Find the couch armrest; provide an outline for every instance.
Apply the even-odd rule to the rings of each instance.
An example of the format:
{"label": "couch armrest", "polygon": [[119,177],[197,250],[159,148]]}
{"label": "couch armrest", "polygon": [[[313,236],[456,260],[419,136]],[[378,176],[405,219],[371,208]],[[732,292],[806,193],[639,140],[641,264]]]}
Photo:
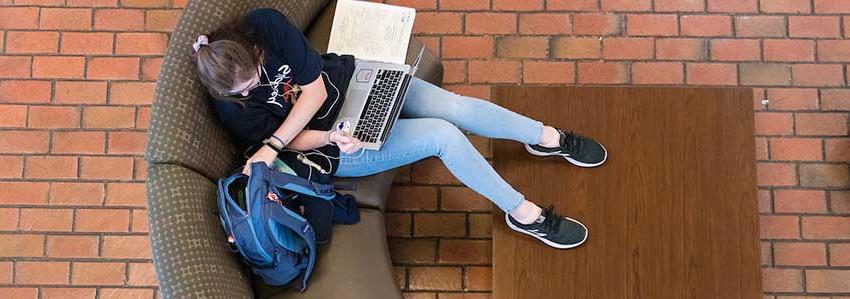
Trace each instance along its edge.
{"label": "couch armrest", "polygon": [[242,16],[256,8],[269,7],[277,9],[284,13],[295,26],[303,30],[326,4],[328,0],[264,0],[242,1],[218,0],[195,0],[188,2],[175,29],[171,34],[156,86],[155,98],[151,108],[151,118],[145,152],[145,158],[149,164],[178,164],[194,170],[210,179],[214,179],[240,166],[241,160],[239,147],[219,121],[204,88],[197,77],[191,46],[199,34],[208,33],[233,18]]}
{"label": "couch armrest", "polygon": [[162,298],[254,298],[250,279],[237,256],[229,251],[221,224],[217,214],[217,186],[207,178],[187,168],[176,165],[150,165],[148,172],[147,186],[148,219],[154,264],[161,291]]}

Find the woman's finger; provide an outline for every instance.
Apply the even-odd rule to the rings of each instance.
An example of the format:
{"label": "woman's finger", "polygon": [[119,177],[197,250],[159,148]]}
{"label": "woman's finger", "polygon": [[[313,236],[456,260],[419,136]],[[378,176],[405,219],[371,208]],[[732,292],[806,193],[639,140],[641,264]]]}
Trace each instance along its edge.
{"label": "woman's finger", "polygon": [[362,143],[358,142],[352,142],[348,148],[350,154],[358,151],[362,147]]}
{"label": "woman's finger", "polygon": [[347,144],[343,144],[340,148],[344,153],[349,154],[351,153],[351,144],[349,143],[345,143]]}
{"label": "woman's finger", "polygon": [[350,154],[356,151],[356,143],[349,143],[346,150],[347,150],[347,153]]}

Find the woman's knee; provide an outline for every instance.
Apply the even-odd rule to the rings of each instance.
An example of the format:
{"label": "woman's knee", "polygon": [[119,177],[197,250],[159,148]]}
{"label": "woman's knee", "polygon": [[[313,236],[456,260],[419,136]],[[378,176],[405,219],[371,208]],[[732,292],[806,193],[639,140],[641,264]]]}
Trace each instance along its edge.
{"label": "woman's knee", "polygon": [[439,157],[451,150],[470,144],[468,139],[464,133],[460,129],[450,122],[446,120],[438,118],[426,118],[426,126],[432,134],[436,143],[438,144],[438,152],[434,154]]}
{"label": "woman's knee", "polygon": [[447,113],[452,120],[461,120],[464,118],[475,117],[476,107],[476,101],[482,101],[479,99],[460,95],[447,90],[444,102],[445,108],[448,112]]}

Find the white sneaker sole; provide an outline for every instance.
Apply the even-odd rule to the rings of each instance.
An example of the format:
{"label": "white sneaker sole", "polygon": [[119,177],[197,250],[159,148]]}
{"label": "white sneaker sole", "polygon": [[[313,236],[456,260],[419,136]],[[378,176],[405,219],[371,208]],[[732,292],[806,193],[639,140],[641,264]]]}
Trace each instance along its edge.
{"label": "white sneaker sole", "polygon": [[524,234],[531,236],[552,247],[560,249],[568,249],[576,247],[584,243],[587,239],[589,235],[589,231],[586,226],[582,223],[578,221],[568,217],[564,217],[582,226],[586,233],[584,237],[580,242],[573,244],[567,244],[569,245],[555,243],[549,240],[536,235],[518,227],[512,224],[508,217],[508,213],[505,213],[505,220],[507,224],[511,229]]}
{"label": "white sneaker sole", "polygon": [[543,152],[535,150],[536,149],[531,148],[529,144],[524,144],[525,149],[530,153],[537,156],[560,156],[566,159],[567,161],[576,166],[590,168],[598,166],[604,163],[607,159],[608,153],[604,146],[600,144],[603,149],[605,153],[603,160],[597,163],[585,163],[571,158],[571,157],[556,153]]}

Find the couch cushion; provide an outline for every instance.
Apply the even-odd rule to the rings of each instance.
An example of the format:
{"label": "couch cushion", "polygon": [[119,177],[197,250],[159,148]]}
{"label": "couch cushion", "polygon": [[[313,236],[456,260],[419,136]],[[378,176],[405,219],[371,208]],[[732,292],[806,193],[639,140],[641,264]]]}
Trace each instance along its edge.
{"label": "couch cushion", "polygon": [[362,177],[333,177],[332,180],[335,183],[354,183],[356,190],[352,191],[342,190],[337,190],[343,194],[352,194],[360,207],[376,209],[383,211],[384,210],[388,194],[391,187],[394,176],[398,168]]}
{"label": "couch cushion", "polygon": [[[332,0],[322,12],[316,18],[313,24],[311,25],[306,34],[312,46],[321,53],[326,53],[337,0]],[[426,48],[426,49],[417,71],[416,76],[438,86],[442,86],[442,80],[443,70],[440,57],[435,55],[432,51]],[[423,44],[418,38],[411,36],[406,59],[406,64],[412,64],[417,56],[420,49]]]}
{"label": "couch cushion", "polygon": [[270,7],[280,10],[299,28],[303,30],[326,5],[327,0],[304,1],[263,0],[241,1],[205,1],[189,1],[171,36],[158,80],[152,112],[145,157],[149,164],[165,163],[182,165],[194,170],[211,179],[217,178],[238,166],[240,160],[234,142],[215,116],[212,108],[205,95],[204,88],[197,78],[193,61],[191,45],[200,33],[208,33],[230,19],[244,14],[255,8]]}
{"label": "couch cushion", "polygon": [[384,222],[382,213],[375,210],[361,210],[361,221],[354,225],[334,225],[333,237],[330,243],[319,248],[316,267],[309,281],[307,290],[303,293],[266,285],[257,277],[254,281],[254,289],[258,298],[315,298],[319,299],[334,298],[365,299],[382,298],[403,298],[393,274],[386,239]]}
{"label": "couch cushion", "polygon": [[253,298],[249,276],[243,271],[241,260],[227,248],[226,241],[217,212],[217,186],[208,179],[189,169],[176,165],[150,165],[146,186],[152,257],[163,298],[214,298]]}

